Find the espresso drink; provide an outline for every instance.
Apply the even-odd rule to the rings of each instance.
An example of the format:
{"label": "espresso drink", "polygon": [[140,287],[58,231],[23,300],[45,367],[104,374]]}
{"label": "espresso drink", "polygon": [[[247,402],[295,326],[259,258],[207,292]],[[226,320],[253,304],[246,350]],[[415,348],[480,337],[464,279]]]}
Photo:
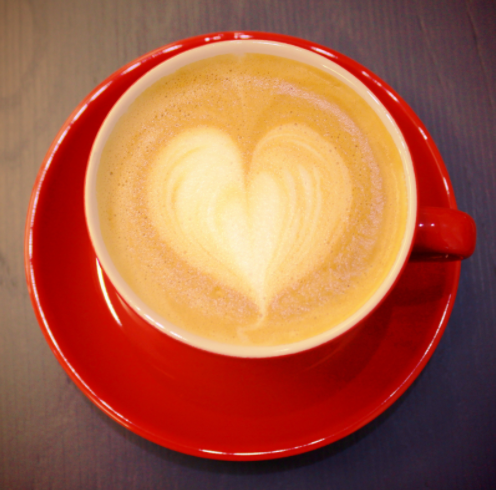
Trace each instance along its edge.
{"label": "espresso drink", "polygon": [[406,186],[402,162],[392,138],[374,111],[347,85],[317,69],[297,62],[265,54],[221,55],[189,65],[155,83],[136,100],[115,127],[103,151],[97,182],[97,196],[103,239],[119,272],[140,298],[167,320],[201,336],[236,345],[275,345],[295,342],[328,330],[351,315],[369,299],[391,269],[404,235],[407,212]]}

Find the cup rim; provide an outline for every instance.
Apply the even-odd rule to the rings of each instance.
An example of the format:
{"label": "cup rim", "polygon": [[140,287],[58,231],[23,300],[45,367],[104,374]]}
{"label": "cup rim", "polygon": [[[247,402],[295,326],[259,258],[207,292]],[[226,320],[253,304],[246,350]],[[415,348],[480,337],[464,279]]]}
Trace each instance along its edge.
{"label": "cup rim", "polygon": [[[375,310],[393,288],[407,262],[413,243],[417,210],[417,193],[415,173],[410,152],[404,136],[391,114],[367,86],[348,70],[330,58],[327,52],[318,53],[305,47],[287,42],[258,39],[222,39],[216,42],[186,49],[153,67],[127,89],[106,115],[93,143],[85,176],[84,197],[85,218],[91,242],[102,268],[122,299],[145,320],[159,330],[175,339],[197,348],[217,354],[245,358],[265,358],[298,353],[317,347],[338,337],[354,327]],[[263,52],[301,61],[321,69],[343,81],[357,91],[369,104],[383,122],[396,143],[404,167],[408,201],[405,233],[394,263],[385,279],[367,301],[356,311],[342,322],[328,330],[312,337],[294,343],[271,346],[242,346],[223,343],[205,338],[174,325],[157,313],[140,298],[123,279],[112,261],[101,236],[95,186],[99,159],[107,138],[119,119],[138,95],[161,78],[194,61],[232,52],[234,48],[239,52]]]}

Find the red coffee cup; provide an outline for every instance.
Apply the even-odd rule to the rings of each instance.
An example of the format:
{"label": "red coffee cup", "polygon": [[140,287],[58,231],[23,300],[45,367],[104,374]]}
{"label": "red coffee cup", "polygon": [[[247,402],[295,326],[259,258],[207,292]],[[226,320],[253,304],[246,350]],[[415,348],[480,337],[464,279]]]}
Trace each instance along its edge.
{"label": "red coffee cup", "polygon": [[[182,44],[180,54],[172,55],[140,78],[117,102],[104,121],[93,146],[88,165],[85,188],[85,204],[86,220],[94,249],[104,271],[122,299],[124,306],[159,332],[194,347],[218,354],[245,358],[274,357],[306,351],[328,342],[351,330],[374,312],[393,288],[411,256],[416,260],[456,260],[466,258],[474,252],[476,233],[475,224],[471,217],[464,213],[451,208],[418,206],[419,179],[412,162],[412,151],[390,112],[353,73],[358,68],[350,61],[350,67],[344,67],[334,62],[332,52],[312,47],[308,48],[282,36],[271,36],[266,40],[243,39],[234,34],[212,37],[212,41],[199,46],[194,42]],[[393,266],[384,280],[366,303],[338,325],[313,337],[295,343],[272,346],[241,346],[222,343],[201,337],[173,324],[156,312],[135,293],[122,277],[112,261],[101,234],[96,193],[96,177],[103,147],[120,117],[126,112],[132,102],[147,88],[158,80],[182,67],[203,59],[222,54],[246,52],[276,55],[308,64],[339,77],[357,92],[373,109],[385,125],[401,154],[408,194],[408,209],[404,236]],[[371,83],[378,83],[371,76]]]}

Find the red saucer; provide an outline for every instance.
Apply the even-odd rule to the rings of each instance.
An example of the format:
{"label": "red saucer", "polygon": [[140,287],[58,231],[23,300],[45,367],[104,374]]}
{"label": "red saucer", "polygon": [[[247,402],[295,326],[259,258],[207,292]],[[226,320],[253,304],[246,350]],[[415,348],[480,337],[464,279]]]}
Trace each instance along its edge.
{"label": "red saucer", "polygon": [[48,152],[35,184],[30,204],[26,229],[25,260],[29,291],[42,330],[53,352],[71,378],[94,403],[116,421],[145,438],[172,449],[201,457],[231,460],[269,459],[302,453],[330,443],[352,433],[379,415],[401,395],[419,374],[438,344],[453,306],[459,278],[460,262],[410,262],[395,289],[372,317],[334,351],[325,355],[317,353],[312,364],[292,355],[281,361],[267,360],[259,363],[201,352],[174,341],[168,351],[159,353],[168,363],[165,369],[157,370],[140,348],[130,341],[125,329],[135,321],[118,299],[114,290],[101,274],[86,229],[83,206],[83,185],[88,154],[99,126],[117,98],[139,77],[158,63],[184,50],[210,42],[243,38],[265,39],[290,43],[319,52],[350,70],[369,87],[390,111],[404,133],[412,153],[420,190],[419,205],[457,208],[449,178],[436,147],[419,119],[391,88],[359,64],[327,48],[286,36],[246,32],[213,34],[178,42],[145,55],[115,73],[84,99],[65,123]]}

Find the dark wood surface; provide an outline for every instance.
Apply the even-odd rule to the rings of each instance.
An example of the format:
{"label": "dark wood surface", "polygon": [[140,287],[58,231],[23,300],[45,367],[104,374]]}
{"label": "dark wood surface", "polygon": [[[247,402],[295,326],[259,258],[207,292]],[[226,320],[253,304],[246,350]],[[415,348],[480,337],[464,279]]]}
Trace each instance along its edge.
{"label": "dark wood surface", "polygon": [[[236,0],[0,0],[0,489],[297,489],[496,489],[496,173],[496,5],[494,1],[450,0],[366,0]],[[240,29],[270,31],[302,37],[333,48],[364,64],[397,90],[424,122],[437,144],[451,176],[459,208],[473,215],[478,225],[478,247],[473,257],[463,263],[458,297],[448,327],[432,359],[408,392],[379,418],[346,439],[307,454],[271,462],[235,463],[203,460],[159,447],[120,427],[93,405],[74,385],[53,356],[40,331],[30,303],[24,277],[23,252],[24,226],[30,193],[41,162],[59,128],[81,99],[108,75],[137,56],[172,41],[206,32]]]}

